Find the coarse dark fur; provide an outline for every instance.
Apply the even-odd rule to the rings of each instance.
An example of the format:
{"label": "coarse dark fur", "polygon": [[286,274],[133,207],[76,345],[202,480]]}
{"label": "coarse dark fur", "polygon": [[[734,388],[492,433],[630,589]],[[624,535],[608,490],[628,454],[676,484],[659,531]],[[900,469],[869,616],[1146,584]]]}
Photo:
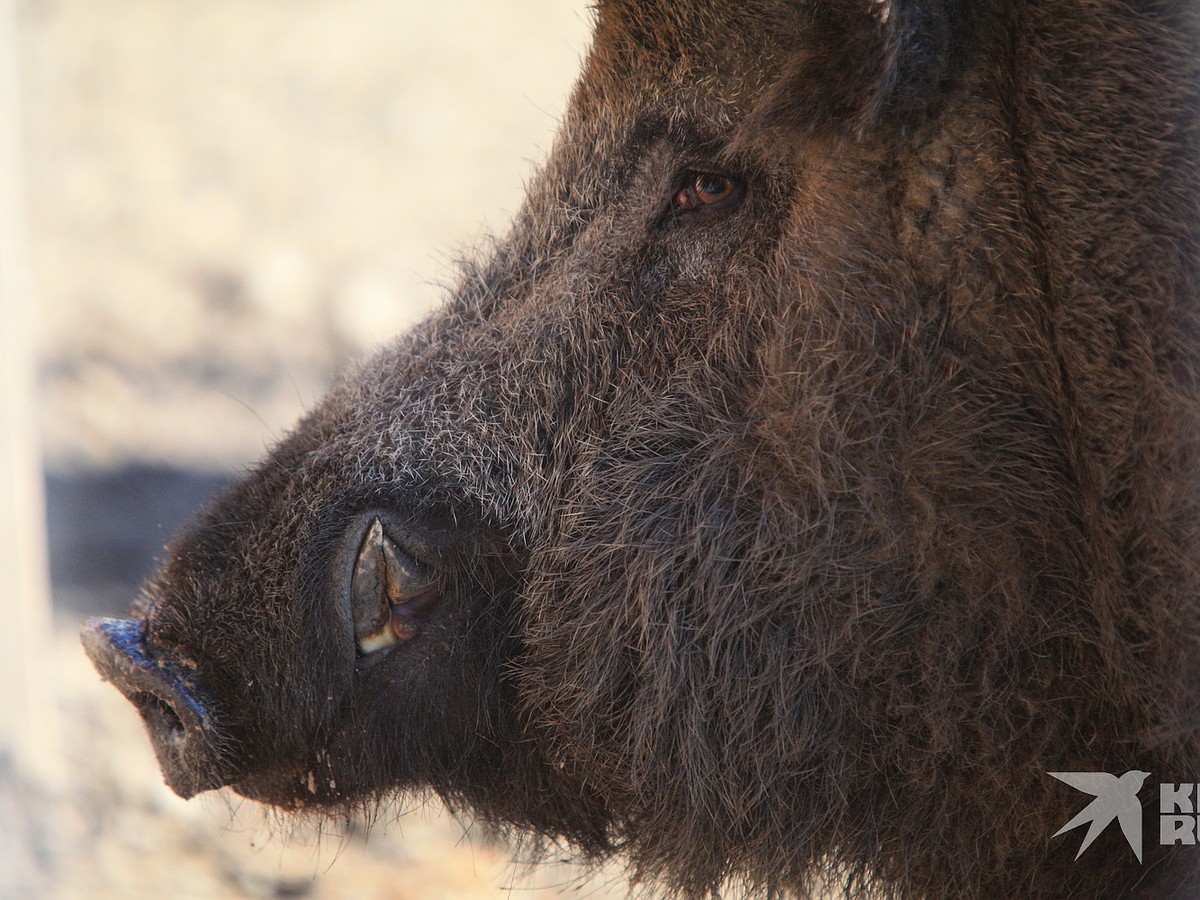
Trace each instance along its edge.
{"label": "coarse dark fur", "polygon": [[[804,894],[818,884],[905,898],[1163,896],[1187,882],[1200,848],[1157,846],[1157,791],[1146,790],[1146,864],[1138,864],[1115,824],[1076,861],[1082,831],[1053,836],[1089,800],[1047,772],[1149,770],[1152,783],[1200,781],[1198,646],[1200,635],[1200,347],[1197,14],[1192,2],[1091,0],[608,0],[556,145],[505,239],[465,271],[449,303],[383,353],[357,367],[260,465],[181,534],[136,612],[152,658],[185,669],[210,708],[212,771],[183,792],[221,785],[291,809],[333,808],[425,786],[488,820],[573,840],[584,854],[627,853],[638,879],[692,897],[731,883],[751,892]],[[419,638],[373,656],[356,655],[345,602],[352,552],[372,517],[441,581],[441,601]],[[730,201],[688,210],[671,207],[696,171],[733,176],[741,186]]]}

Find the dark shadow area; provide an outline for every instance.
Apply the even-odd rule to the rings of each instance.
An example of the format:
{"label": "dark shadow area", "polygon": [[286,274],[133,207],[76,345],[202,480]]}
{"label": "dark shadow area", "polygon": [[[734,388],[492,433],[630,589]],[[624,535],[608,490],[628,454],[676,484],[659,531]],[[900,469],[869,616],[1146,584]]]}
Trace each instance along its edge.
{"label": "dark shadow area", "polygon": [[115,470],[98,472],[48,473],[45,480],[47,525],[53,600],[57,613],[120,616],[126,613],[142,580],[151,574],[166,542],[191,515],[231,479],[222,476],[162,466],[135,465]]}

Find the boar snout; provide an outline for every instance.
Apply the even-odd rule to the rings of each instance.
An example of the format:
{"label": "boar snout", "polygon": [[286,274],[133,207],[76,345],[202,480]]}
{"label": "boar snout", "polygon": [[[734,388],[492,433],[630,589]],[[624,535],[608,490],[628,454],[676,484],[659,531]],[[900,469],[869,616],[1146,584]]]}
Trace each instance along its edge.
{"label": "boar snout", "polygon": [[158,659],[146,647],[144,622],[136,619],[127,620],[92,618],[85,623],[82,635],[85,650],[102,676],[120,690],[137,708],[143,719],[168,786],[184,799],[229,783],[230,779],[221,777],[219,740],[209,705],[184,665]]}

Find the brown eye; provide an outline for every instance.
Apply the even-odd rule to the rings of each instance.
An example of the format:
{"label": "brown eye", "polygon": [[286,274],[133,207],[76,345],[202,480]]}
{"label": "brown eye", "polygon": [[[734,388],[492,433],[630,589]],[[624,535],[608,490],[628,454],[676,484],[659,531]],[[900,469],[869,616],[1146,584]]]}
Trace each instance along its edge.
{"label": "brown eye", "polygon": [[739,194],[740,182],[729,176],[711,173],[698,172],[690,174],[684,185],[672,199],[672,209],[676,211],[684,211],[710,207],[728,200]]}

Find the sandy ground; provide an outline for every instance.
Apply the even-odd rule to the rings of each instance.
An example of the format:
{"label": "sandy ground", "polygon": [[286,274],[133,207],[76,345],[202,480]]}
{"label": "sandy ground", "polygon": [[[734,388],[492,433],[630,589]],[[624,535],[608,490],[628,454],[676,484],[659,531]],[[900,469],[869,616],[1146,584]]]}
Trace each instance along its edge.
{"label": "sandy ground", "polygon": [[[221,478],[250,463],[319,395],[346,360],[384,341],[436,301],[455,250],[502,226],[519,202],[523,181],[544,152],[578,65],[589,23],[583,2],[560,0],[410,2],[401,0],[19,0],[17,4],[28,214],[39,319],[39,437],[49,472],[70,480],[151,463]],[[99,581],[82,574],[69,586],[57,583],[55,635],[27,652],[47,673],[46,733],[54,736],[39,779],[20,778],[0,751],[0,898],[289,897],[455,898],[517,896],[625,896],[613,871],[584,884],[580,869],[550,864],[525,872],[431,804],[383,816],[387,826],[320,839],[223,794],[184,803],[164,788],[134,709],[95,676],[76,642],[81,611],[98,611]],[[135,526],[111,510],[76,521],[63,512],[49,525],[92,535],[102,556]],[[153,546],[173,524],[163,520],[146,539]]]}
{"label": "sandy ground", "polygon": [[27,0],[19,5],[31,233],[42,328],[42,438],[51,467],[115,465],[131,458],[218,469],[250,460],[320,394],[347,359],[384,342],[437,300],[454,252],[503,226],[520,201],[524,180],[544,154],[585,46],[589,17],[580,0],[438,0],[210,0]]}

